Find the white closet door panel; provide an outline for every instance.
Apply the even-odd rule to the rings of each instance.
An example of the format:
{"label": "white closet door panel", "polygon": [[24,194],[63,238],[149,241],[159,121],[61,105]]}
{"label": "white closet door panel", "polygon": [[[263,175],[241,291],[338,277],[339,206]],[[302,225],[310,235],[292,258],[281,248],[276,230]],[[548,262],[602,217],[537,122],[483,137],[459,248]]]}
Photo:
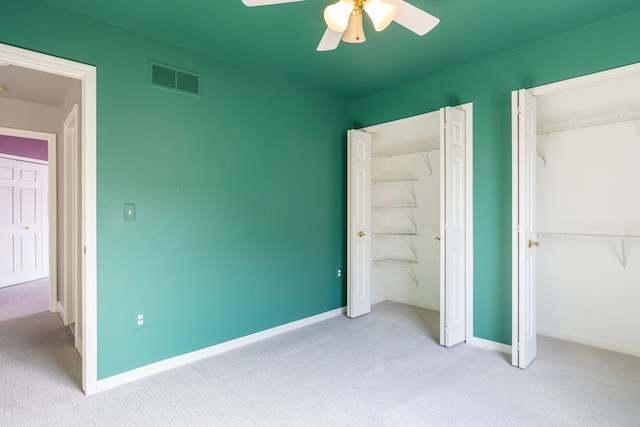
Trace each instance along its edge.
{"label": "white closet door panel", "polygon": [[537,249],[535,216],[536,208],[536,134],[537,130],[536,107],[536,98],[523,90],[519,90],[517,95],[518,101],[518,209],[518,265],[513,267],[518,269],[517,291],[518,337],[515,343],[517,354],[517,366],[524,369],[535,359],[537,352],[536,327],[536,253]]}
{"label": "white closet door panel", "polygon": [[372,265],[371,250],[371,136],[364,132],[352,130],[348,132],[348,171],[347,175],[348,201],[348,234],[347,263],[348,267],[347,282],[347,317],[356,317],[370,312],[371,307],[371,269]]}
{"label": "white closet door panel", "polygon": [[441,306],[441,315],[444,332],[441,336],[441,344],[449,347],[464,341],[466,336],[466,308],[465,304],[466,298],[465,288],[466,284],[465,267],[466,234],[465,225],[466,198],[465,183],[466,123],[465,112],[455,108],[445,107],[442,115],[444,122],[442,126],[444,133],[442,137],[444,160],[443,177],[444,187],[442,204],[443,208],[443,225],[444,231],[441,246],[442,269],[441,274],[441,293],[443,300]]}
{"label": "white closet door panel", "polygon": [[14,264],[16,257],[15,250],[14,237],[10,235],[0,235],[0,278],[4,275],[11,274],[14,272]]}

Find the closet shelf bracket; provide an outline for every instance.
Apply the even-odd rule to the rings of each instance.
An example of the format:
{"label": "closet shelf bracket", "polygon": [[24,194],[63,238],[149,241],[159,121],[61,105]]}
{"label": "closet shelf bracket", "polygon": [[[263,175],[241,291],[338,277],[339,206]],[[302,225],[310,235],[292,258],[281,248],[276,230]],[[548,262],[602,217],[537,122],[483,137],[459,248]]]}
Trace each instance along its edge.
{"label": "closet shelf bracket", "polygon": [[426,152],[422,152],[420,153],[422,158],[426,165],[429,171],[431,177],[433,174],[432,166],[431,164],[428,151]]}
{"label": "closet shelf bracket", "polygon": [[417,259],[417,251],[414,243],[412,237],[418,236],[417,230],[414,232],[394,232],[378,233],[374,233],[374,237],[377,237],[402,239],[405,243],[415,258]]}
{"label": "closet shelf bracket", "polygon": [[621,256],[620,260],[622,265],[622,270],[627,270],[628,265],[627,262],[627,244],[629,239],[633,243],[638,243],[640,240],[640,235],[634,235],[626,234],[628,235],[616,234],[601,234],[579,233],[556,233],[538,232],[537,235],[541,238],[547,237],[550,238],[576,238],[584,240],[595,238],[600,239],[620,239]]}
{"label": "closet shelf bracket", "polygon": [[384,259],[374,260],[373,263],[378,265],[382,265],[394,267],[403,268],[416,285],[416,287],[419,287],[419,283],[417,278],[413,270],[412,266],[419,262],[416,260],[405,260],[388,258]]}
{"label": "closet shelf bracket", "polygon": [[538,150],[544,165],[547,166],[546,154],[545,154],[543,141],[541,132],[538,129],[537,137],[538,136],[537,141],[538,139]]}

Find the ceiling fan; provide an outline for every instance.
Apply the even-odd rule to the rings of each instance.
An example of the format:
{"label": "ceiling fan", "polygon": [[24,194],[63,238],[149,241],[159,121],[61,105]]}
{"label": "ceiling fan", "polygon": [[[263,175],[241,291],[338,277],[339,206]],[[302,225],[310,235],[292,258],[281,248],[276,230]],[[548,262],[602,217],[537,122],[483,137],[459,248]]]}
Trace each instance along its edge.
{"label": "ceiling fan", "polygon": [[[402,0],[340,0],[335,3],[326,7],[324,14],[324,19],[327,24],[327,28],[317,48],[318,51],[324,51],[333,50],[337,48],[341,40],[350,43],[360,43],[366,40],[362,26],[363,11],[370,17],[376,31],[382,31],[393,21],[421,36],[433,29],[439,22],[438,18]],[[241,0],[245,5],[251,7],[296,2],[305,0]]]}

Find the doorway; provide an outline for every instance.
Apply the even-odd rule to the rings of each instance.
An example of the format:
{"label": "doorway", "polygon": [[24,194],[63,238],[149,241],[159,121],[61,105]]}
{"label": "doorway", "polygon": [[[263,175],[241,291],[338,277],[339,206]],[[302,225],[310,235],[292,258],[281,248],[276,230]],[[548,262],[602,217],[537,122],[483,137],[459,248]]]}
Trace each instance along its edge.
{"label": "doorway", "polygon": [[355,317],[368,313],[373,303],[389,300],[439,312],[440,324],[439,343],[450,347],[472,337],[471,297],[472,293],[472,172],[472,104],[466,104],[455,108],[447,107],[437,111],[349,132],[348,165],[348,211],[347,316]]}
{"label": "doorway", "polygon": [[640,298],[640,290],[634,285],[640,281],[640,269],[630,268],[631,257],[640,242],[640,204],[634,196],[636,183],[640,176],[636,166],[640,160],[637,142],[640,135],[640,65],[637,64],[514,93],[513,182],[514,193],[513,282],[513,365],[524,368],[537,356],[536,338],[538,334],[640,356],[640,335],[634,326],[640,319],[632,302]]}
{"label": "doorway", "polygon": [[97,270],[96,247],[96,71],[95,67],[6,45],[0,43],[0,63],[11,66],[21,67],[25,69],[75,79],[80,82],[82,100],[81,125],[82,154],[81,163],[81,209],[83,221],[81,234],[83,258],[82,263],[82,312],[83,328],[82,351],[82,389],[87,395],[97,392],[97,306],[96,291]]}

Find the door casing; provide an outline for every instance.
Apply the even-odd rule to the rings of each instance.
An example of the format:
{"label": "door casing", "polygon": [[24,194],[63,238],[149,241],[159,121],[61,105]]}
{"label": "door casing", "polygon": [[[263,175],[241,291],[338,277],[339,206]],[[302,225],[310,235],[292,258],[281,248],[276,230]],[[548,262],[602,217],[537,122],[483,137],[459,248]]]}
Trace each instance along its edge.
{"label": "door casing", "polygon": [[8,64],[76,79],[81,82],[82,104],[82,111],[80,115],[82,119],[82,160],[81,188],[82,196],[82,243],[84,259],[83,265],[82,296],[83,336],[82,341],[82,388],[86,395],[97,393],[100,389],[100,384],[97,378],[97,228],[96,185],[97,105],[96,98],[97,86],[96,67],[3,44],[0,44],[0,61]]}
{"label": "door casing", "polygon": [[[519,284],[518,273],[523,266],[519,264],[518,250],[517,209],[517,204],[520,197],[518,186],[518,173],[517,160],[514,155],[512,159],[512,273],[512,342],[511,346],[512,362],[513,366],[518,366],[517,362],[518,358],[518,325],[525,320],[520,317],[524,314],[519,310],[519,306],[516,302]],[[534,96],[541,96],[547,94],[593,83],[601,82],[610,79],[632,74],[636,74],[640,73],[640,63],[637,63],[599,72],[581,76],[532,88],[526,89],[528,93]],[[514,125],[512,131],[512,150],[516,149],[517,139],[515,134],[516,126]],[[516,123],[517,117],[517,108],[512,108],[512,123]]]}
{"label": "door casing", "polygon": [[[473,103],[467,103],[453,107],[464,111],[466,120],[465,133],[466,144],[465,151],[465,191],[466,195],[465,218],[465,238],[466,242],[465,253],[465,319],[466,324],[465,331],[465,342],[470,343],[474,342],[473,333]],[[362,128],[363,132],[375,132],[390,126],[394,126],[405,120],[411,120],[411,117]],[[443,162],[443,155],[440,161]],[[348,240],[352,236],[347,236]],[[441,289],[441,293],[445,290]]]}

